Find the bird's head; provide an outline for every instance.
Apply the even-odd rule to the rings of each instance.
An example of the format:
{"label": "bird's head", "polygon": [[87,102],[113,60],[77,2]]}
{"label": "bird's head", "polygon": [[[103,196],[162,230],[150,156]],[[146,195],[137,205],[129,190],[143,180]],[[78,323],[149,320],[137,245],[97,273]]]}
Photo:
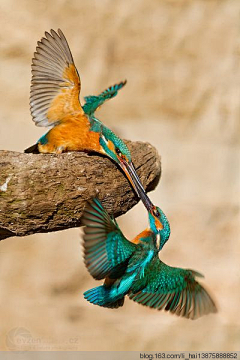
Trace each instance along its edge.
{"label": "bird's head", "polygon": [[158,250],[161,250],[170,237],[170,225],[168,220],[166,216],[163,212],[159,207],[153,205],[149,211],[148,214],[149,214],[149,218],[150,228],[156,236],[156,245]]}
{"label": "bird's head", "polygon": [[124,142],[115,134],[109,129],[108,128],[104,126],[101,130],[100,139],[100,143],[102,150],[103,153],[115,161],[120,165],[121,161],[124,160],[127,162],[131,162],[131,154],[128,148]]}
{"label": "bird's head", "polygon": [[104,127],[102,130],[100,137],[100,143],[102,150],[102,152],[113,160],[121,167],[129,181],[147,209],[148,210],[153,206],[145,191],[137,174],[131,159],[131,154],[126,144],[115,134],[108,128]]}

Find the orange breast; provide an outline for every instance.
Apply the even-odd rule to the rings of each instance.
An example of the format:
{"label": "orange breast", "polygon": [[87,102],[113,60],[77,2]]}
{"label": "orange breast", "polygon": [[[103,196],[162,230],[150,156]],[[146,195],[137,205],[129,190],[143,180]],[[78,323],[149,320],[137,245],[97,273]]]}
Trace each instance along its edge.
{"label": "orange breast", "polygon": [[57,152],[57,149],[61,148],[65,151],[79,151],[83,150],[101,152],[101,147],[99,141],[99,133],[94,132],[90,130],[90,124],[88,118],[84,114],[78,113],[74,115],[68,115],[62,120],[60,124],[51,129],[47,135],[48,143],[45,145],[39,145],[40,152]]}
{"label": "orange breast", "polygon": [[132,243],[137,244],[139,243],[141,238],[145,238],[146,237],[151,236],[152,233],[150,229],[146,229],[139,234],[132,240],[131,241]]}

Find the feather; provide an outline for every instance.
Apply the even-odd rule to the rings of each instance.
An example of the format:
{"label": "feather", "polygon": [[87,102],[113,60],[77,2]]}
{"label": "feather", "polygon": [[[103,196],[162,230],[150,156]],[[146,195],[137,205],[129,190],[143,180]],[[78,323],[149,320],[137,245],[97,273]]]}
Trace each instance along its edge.
{"label": "feather", "polygon": [[[130,291],[128,295],[130,299],[143,305],[156,308],[159,310],[165,309],[164,310],[186,318],[195,319],[209,313],[213,313],[217,311],[216,305],[211,297],[204,287],[197,282],[194,278],[196,276],[201,276],[201,274],[193,270],[187,270],[179,268],[175,268],[168,266],[159,260],[153,267],[149,266],[147,275],[148,279],[147,284],[141,291],[137,292]],[[158,286],[156,289],[156,280],[158,282]]]}
{"label": "feather", "polygon": [[84,250],[84,260],[88,270],[95,279],[101,279],[109,275],[117,269],[119,270],[121,266],[125,266],[126,259],[130,257],[136,246],[127,240],[122,233],[117,225],[110,217],[103,207],[98,199],[94,199],[88,205],[84,211],[82,221],[85,226],[84,231],[84,244],[83,242]]}
{"label": "feather", "polygon": [[109,294],[109,290],[103,285],[89,290],[85,292],[84,293],[84,298],[91,303],[95,305],[98,305],[103,307],[112,308],[117,308],[123,306],[124,302],[124,296],[121,298],[116,300],[112,300]]}
{"label": "feather", "polygon": [[[32,116],[34,121],[37,126],[54,126],[66,115],[74,111],[78,111],[83,113],[79,100],[79,95],[81,86],[79,77],[74,63],[73,58],[66,39],[60,28],[57,34],[54,30],[44,33],[46,37],[41,39],[38,43],[32,62],[32,76],[30,96],[30,107]],[[44,96],[45,102],[39,101]]]}
{"label": "feather", "polygon": [[84,97],[85,103],[83,106],[84,113],[90,116],[94,115],[94,113],[97,109],[99,107],[107,100],[112,98],[116,96],[119,90],[125,85],[127,81],[126,80],[124,81],[109,87],[97,96],[88,96]]}

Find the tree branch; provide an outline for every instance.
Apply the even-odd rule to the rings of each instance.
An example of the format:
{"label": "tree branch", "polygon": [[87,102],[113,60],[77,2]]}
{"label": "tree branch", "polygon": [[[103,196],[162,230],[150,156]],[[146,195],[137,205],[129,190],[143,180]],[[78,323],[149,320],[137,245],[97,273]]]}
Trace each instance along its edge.
{"label": "tree branch", "polygon": [[[80,226],[82,211],[87,201],[97,194],[106,209],[116,217],[126,212],[137,203],[138,199],[125,176],[111,160],[98,154],[89,154],[81,152],[64,153],[60,155],[44,154],[28,154],[6,151],[0,151],[0,240],[12,236],[23,236],[39,232],[50,232]],[[159,180],[161,171],[160,158],[155,148],[147,143],[126,141],[132,155],[133,162],[144,187],[149,191],[154,189]]]}

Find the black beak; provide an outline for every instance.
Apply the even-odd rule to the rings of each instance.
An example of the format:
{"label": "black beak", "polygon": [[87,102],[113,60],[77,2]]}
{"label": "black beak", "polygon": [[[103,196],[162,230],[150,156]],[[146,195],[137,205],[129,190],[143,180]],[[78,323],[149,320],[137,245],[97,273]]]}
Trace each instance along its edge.
{"label": "black beak", "polygon": [[153,205],[151,201],[147,195],[145,191],[137,174],[132,162],[130,162],[130,163],[123,160],[121,160],[120,163],[121,166],[128,179],[136,192],[142,201],[148,211],[150,211],[152,209]]}

